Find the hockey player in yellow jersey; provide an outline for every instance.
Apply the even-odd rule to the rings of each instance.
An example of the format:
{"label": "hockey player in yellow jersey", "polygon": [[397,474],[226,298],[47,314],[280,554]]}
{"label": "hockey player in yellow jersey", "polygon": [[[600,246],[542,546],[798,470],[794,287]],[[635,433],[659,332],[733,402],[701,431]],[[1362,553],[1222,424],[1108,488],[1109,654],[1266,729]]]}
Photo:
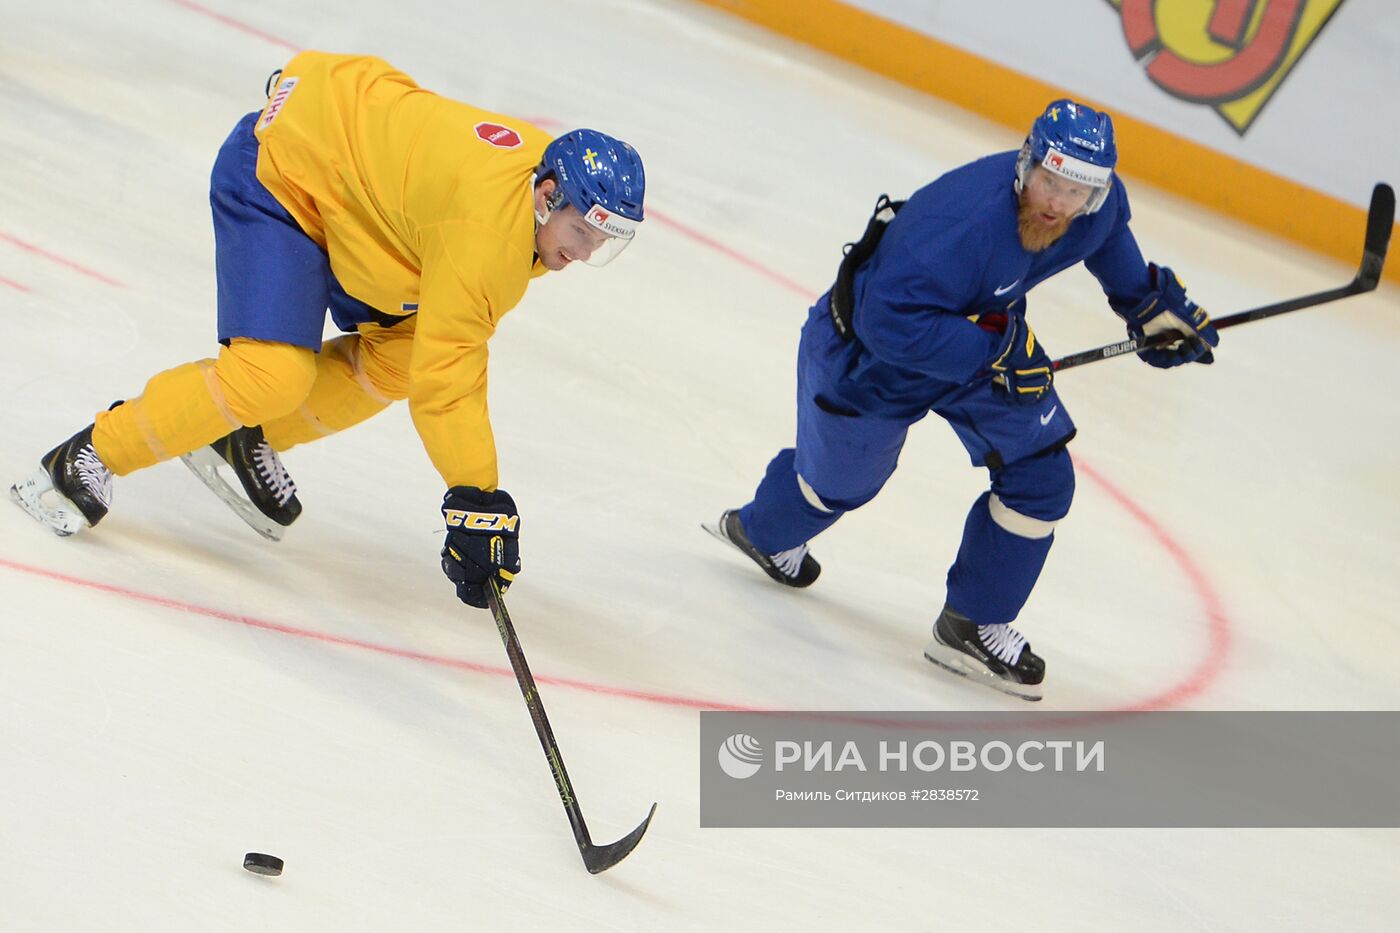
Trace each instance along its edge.
{"label": "hockey player in yellow jersey", "polygon": [[[218,355],[157,373],[139,396],[118,404],[43,458],[39,472],[10,490],[25,510],[62,536],[99,523],[111,505],[111,479],[177,456],[263,535],[276,540],[301,511],[279,451],[346,429],[405,397],[421,441],[448,488],[442,508],[448,534],[442,564],[464,602],[484,606],[484,583],[493,576],[505,587],[519,568],[519,518],[512,497],[498,487],[496,451],[487,409],[487,344],[502,316],[519,302],[532,278],[580,261],[602,266],[630,242],[643,218],[644,171],[632,147],[595,130],[576,130],[555,139],[522,121],[440,97],[378,58],[303,52],[270,81],[267,106],[242,118],[218,153],[211,180],[218,288]],[[345,334],[321,344],[326,312]],[[244,495],[220,476],[231,469]]]}

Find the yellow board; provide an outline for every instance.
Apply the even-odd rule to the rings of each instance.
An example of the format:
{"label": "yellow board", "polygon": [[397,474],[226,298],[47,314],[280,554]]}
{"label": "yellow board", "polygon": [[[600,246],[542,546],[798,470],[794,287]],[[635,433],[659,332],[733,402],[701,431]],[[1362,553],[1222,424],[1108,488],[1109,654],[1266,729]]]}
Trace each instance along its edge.
{"label": "yellow board", "polygon": [[[1073,97],[1098,108],[1103,106],[1073,90],[1052,85],[835,0],[701,0],[705,3],[893,80],[956,105],[1022,133],[1047,102],[1058,97]],[[1119,169],[1130,175],[1352,265],[1359,262],[1367,212],[1338,199],[1118,112],[1113,113],[1120,154]],[[1400,283],[1400,263],[1388,263],[1383,277]]]}

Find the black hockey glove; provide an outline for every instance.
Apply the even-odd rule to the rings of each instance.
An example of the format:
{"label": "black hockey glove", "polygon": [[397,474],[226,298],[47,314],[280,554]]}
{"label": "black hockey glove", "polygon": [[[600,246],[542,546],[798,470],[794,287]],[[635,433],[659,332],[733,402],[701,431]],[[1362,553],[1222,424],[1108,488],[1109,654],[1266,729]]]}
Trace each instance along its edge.
{"label": "black hockey glove", "polygon": [[521,569],[518,540],[520,520],[511,496],[502,490],[487,493],[476,487],[456,486],[448,490],[443,501],[442,512],[446,526],[446,539],[441,554],[443,572],[456,586],[457,595],[466,604],[480,608],[487,608],[485,584],[494,576],[504,592]]}
{"label": "black hockey glove", "polygon": [[1049,358],[1021,313],[1008,315],[1002,340],[993,355],[990,365],[993,376],[993,388],[1009,402],[1020,405],[1037,403],[1050,390],[1053,379],[1053,372]]}
{"label": "black hockey glove", "polygon": [[1187,297],[1184,287],[1169,268],[1150,263],[1148,269],[1155,290],[1134,308],[1122,314],[1126,322],[1129,336],[1141,340],[1166,331],[1179,333],[1183,339],[1167,346],[1138,351],[1138,356],[1153,367],[1168,368],[1192,362],[1213,363],[1212,347],[1218,346],[1219,337],[1206,312]]}

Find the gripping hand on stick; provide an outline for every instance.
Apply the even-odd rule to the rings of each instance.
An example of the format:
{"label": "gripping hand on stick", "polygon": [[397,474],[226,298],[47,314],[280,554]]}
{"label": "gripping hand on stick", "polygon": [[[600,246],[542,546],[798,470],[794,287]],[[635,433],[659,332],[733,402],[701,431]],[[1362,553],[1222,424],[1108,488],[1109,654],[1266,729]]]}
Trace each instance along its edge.
{"label": "gripping hand on stick", "polygon": [[1155,290],[1134,308],[1124,314],[1130,336],[1142,341],[1161,333],[1173,332],[1181,335],[1182,339],[1167,345],[1138,351],[1139,357],[1154,367],[1168,368],[1191,362],[1213,363],[1212,348],[1218,345],[1219,337],[1207,312],[1188,297],[1184,287],[1169,268],[1151,263],[1148,269]]}
{"label": "gripping hand on stick", "polygon": [[1037,403],[1050,389],[1053,379],[1051,361],[1021,312],[1008,315],[1002,340],[994,352],[990,365],[993,376],[993,388],[1009,402],[1020,405]]}
{"label": "gripping hand on stick", "polygon": [[446,528],[446,539],[441,554],[443,571],[456,586],[457,595],[466,604],[480,608],[488,608],[485,584],[494,577],[504,593],[520,570],[519,543],[519,519],[514,501],[509,494],[499,489],[488,493],[476,487],[456,486],[448,490],[443,501],[442,512]]}

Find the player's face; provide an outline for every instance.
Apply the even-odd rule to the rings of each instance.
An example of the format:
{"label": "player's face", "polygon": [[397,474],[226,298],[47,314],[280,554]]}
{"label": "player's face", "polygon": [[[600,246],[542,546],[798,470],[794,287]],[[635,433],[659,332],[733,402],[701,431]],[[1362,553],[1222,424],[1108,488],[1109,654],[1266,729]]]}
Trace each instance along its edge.
{"label": "player's face", "polygon": [[1083,209],[1093,191],[1091,187],[1054,174],[1037,165],[1031,172],[1024,188],[1025,196],[1035,216],[1048,227],[1054,227]]}
{"label": "player's face", "polygon": [[575,260],[586,261],[611,238],[606,234],[589,225],[578,211],[570,205],[565,205],[553,211],[545,224],[539,226],[536,236],[536,250],[542,263],[551,271],[561,270]]}

